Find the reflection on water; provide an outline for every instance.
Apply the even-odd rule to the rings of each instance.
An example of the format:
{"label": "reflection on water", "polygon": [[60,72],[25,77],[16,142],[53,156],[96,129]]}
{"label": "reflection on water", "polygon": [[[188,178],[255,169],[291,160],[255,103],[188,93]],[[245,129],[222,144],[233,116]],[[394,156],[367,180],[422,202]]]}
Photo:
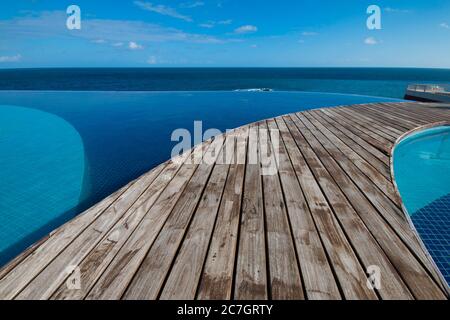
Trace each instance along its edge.
{"label": "reflection on water", "polygon": [[437,127],[414,134],[401,141],[394,151],[394,167],[395,177],[404,203],[410,215],[436,200],[450,193],[450,127]]}
{"label": "reflection on water", "polygon": [[13,106],[0,106],[0,241],[0,262],[13,255],[33,237],[44,230],[48,231],[50,226],[54,226],[61,222],[62,216],[75,209],[86,199],[85,183],[85,157],[83,143],[79,134],[67,121],[52,114],[33,109]]}

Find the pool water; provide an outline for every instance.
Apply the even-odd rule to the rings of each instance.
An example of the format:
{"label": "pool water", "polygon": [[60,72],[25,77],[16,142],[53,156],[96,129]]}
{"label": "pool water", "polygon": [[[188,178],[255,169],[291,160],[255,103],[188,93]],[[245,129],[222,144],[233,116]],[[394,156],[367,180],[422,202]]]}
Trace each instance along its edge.
{"label": "pool water", "polygon": [[450,187],[450,126],[442,126],[421,131],[407,137],[398,144],[394,151],[394,172],[396,181],[405,206],[415,227],[433,259],[446,280],[450,284]]}
{"label": "pool water", "polygon": [[171,150],[177,142],[171,142],[172,131],[178,128],[184,128],[192,132],[196,120],[203,120],[203,129],[216,128],[222,131],[274,116],[319,107],[383,101],[399,101],[391,99],[352,95],[287,92],[86,92],[10,91],[0,93],[0,265],[5,263],[44,235],[160,163],[170,158]]}

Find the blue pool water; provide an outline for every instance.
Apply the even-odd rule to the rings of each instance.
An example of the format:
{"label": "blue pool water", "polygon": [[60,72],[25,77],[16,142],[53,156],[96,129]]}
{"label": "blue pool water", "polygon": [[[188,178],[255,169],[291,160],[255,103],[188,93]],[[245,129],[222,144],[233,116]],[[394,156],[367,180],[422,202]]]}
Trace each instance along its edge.
{"label": "blue pool water", "polygon": [[402,199],[414,225],[431,255],[448,283],[450,284],[450,126],[442,126],[418,132],[402,140],[394,150],[394,173]]}
{"label": "blue pool water", "polygon": [[216,128],[222,131],[259,120],[287,113],[318,107],[392,100],[365,96],[288,92],[132,92],[2,91],[0,98],[0,265],[4,263],[50,231],[163,161],[169,159],[171,150],[176,143],[171,141],[171,134],[174,129],[185,128],[192,132],[194,120],[203,120],[203,129]]}

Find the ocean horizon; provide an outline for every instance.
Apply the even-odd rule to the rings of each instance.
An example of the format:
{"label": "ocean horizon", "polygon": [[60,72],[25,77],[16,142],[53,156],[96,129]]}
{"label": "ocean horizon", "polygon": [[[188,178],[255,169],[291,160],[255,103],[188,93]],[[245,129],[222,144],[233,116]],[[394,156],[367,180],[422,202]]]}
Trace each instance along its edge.
{"label": "ocean horizon", "polygon": [[255,90],[322,92],[365,95],[402,99],[407,86],[412,83],[420,83],[433,84],[450,82],[450,69],[422,68],[342,68],[338,67],[328,68],[306,67],[298,68],[202,68],[41,68],[19,69],[0,69],[0,90],[91,91],[222,91]]}

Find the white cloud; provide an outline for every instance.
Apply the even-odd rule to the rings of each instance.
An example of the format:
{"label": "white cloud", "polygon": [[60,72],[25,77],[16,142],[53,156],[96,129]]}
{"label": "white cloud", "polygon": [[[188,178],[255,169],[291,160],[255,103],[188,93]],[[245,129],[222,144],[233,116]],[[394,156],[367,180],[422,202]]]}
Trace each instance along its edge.
{"label": "white cloud", "polygon": [[174,9],[173,8],[162,5],[156,5],[150,2],[138,1],[134,1],[134,4],[144,10],[157,13],[162,15],[169,16],[173,18],[180,19],[188,22],[192,22],[193,21],[191,17],[184,15],[181,14]]}
{"label": "white cloud", "polygon": [[207,23],[199,24],[200,27],[207,28],[212,28],[214,27],[214,23],[210,22]]}
{"label": "white cloud", "polygon": [[440,27],[447,29],[450,29],[450,25],[448,23],[444,22],[440,24]]}
{"label": "white cloud", "polygon": [[19,54],[12,56],[0,56],[0,63],[13,62],[19,62],[22,58],[23,57]]}
{"label": "white cloud", "polygon": [[202,1],[197,1],[193,2],[188,2],[180,4],[180,8],[189,8],[187,9],[194,8],[203,6],[206,4]]}
{"label": "white cloud", "polygon": [[379,41],[373,37],[369,37],[365,39],[364,42],[365,44],[370,45],[375,45],[379,44]]}
{"label": "white cloud", "polygon": [[232,23],[232,21],[230,18],[229,20],[213,21],[212,20],[208,21],[205,23],[199,24],[200,27],[207,28],[212,28],[216,26],[217,25],[228,25]]}
{"label": "white cloud", "polygon": [[115,42],[117,43],[113,43],[112,46],[117,47],[121,47],[125,44],[122,42]]}
{"label": "white cloud", "polygon": [[103,39],[95,39],[97,40],[93,40],[92,42],[98,44],[103,44],[107,42]]}
{"label": "white cloud", "polygon": [[234,30],[235,33],[240,34],[253,33],[258,31],[258,28],[256,26],[250,25],[244,25]]}
{"label": "white cloud", "polygon": [[301,33],[303,34],[301,35],[306,36],[315,36],[319,34],[316,32],[305,32],[307,31]]}
{"label": "white cloud", "polygon": [[224,25],[228,25],[232,23],[233,21],[230,19],[226,20],[222,20],[217,22],[217,24]]}
{"label": "white cloud", "polygon": [[130,38],[139,43],[150,42],[175,42],[198,43],[224,43],[225,41],[213,36],[193,33],[188,33],[178,29],[165,27],[156,24],[139,21],[127,20],[91,19],[87,18],[83,20],[83,32],[72,32],[60,26],[65,26],[67,15],[64,11],[47,11],[6,20],[0,20],[0,33],[3,40],[20,38],[25,39],[44,37],[48,38],[52,37],[85,39],[91,41],[102,39],[111,44],[122,43],[122,45],[128,44]]}
{"label": "white cloud", "polygon": [[152,65],[157,64],[157,58],[154,56],[150,56],[147,61],[147,64],[151,64]]}
{"label": "white cloud", "polygon": [[143,46],[133,41],[131,41],[130,43],[129,41],[128,47],[129,49],[134,50],[138,50],[143,48]]}
{"label": "white cloud", "polygon": [[412,11],[405,9],[400,9],[389,7],[384,8],[385,12],[392,13],[409,13]]}
{"label": "white cloud", "polygon": [[259,47],[255,44],[254,44],[249,47],[253,48],[257,48]]}

